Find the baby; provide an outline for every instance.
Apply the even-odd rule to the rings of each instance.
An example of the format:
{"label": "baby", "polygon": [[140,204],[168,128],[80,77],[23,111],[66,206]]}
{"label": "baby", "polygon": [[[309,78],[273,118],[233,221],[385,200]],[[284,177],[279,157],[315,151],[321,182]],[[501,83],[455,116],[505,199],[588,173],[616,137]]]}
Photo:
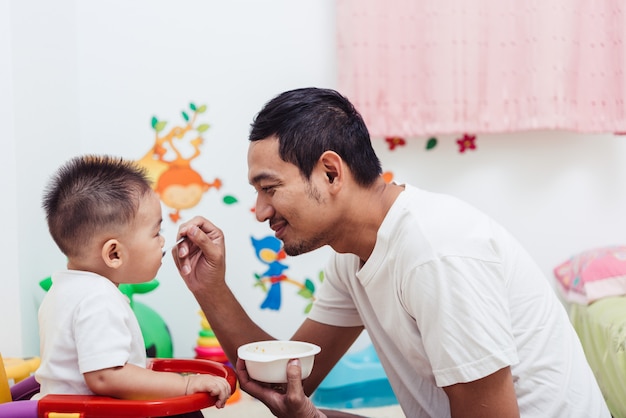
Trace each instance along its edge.
{"label": "baby", "polygon": [[230,394],[230,386],[224,378],[210,375],[183,375],[146,369],[146,351],[139,325],[127,298],[117,289],[120,283],[142,283],[153,279],[162,264],[164,240],[160,233],[162,218],[160,199],[151,188],[146,173],[133,162],[108,156],[83,156],[71,159],[58,170],[45,191],[43,203],[51,236],[67,258],[67,270],[52,275],[53,285],[45,296],[39,310],[41,366],[34,375],[41,386],[40,397],[47,394],[94,394],[126,399],[150,399],[180,396],[198,392],[207,392],[217,397],[216,407],[222,408]]}

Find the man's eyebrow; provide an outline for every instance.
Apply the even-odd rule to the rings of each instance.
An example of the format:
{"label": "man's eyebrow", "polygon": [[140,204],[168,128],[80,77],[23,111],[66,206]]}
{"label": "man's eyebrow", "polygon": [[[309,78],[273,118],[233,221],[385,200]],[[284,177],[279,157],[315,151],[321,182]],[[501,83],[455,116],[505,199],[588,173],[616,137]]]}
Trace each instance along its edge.
{"label": "man's eyebrow", "polygon": [[275,181],[279,179],[276,176],[269,173],[260,173],[252,178],[250,181],[250,184],[253,185],[257,184],[262,181],[267,180]]}

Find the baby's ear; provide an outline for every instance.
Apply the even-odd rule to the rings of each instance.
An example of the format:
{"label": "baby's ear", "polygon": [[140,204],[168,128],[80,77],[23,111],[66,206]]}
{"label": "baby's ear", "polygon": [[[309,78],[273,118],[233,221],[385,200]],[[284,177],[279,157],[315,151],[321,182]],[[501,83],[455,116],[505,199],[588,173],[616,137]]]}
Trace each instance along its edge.
{"label": "baby's ear", "polygon": [[103,245],[101,254],[104,262],[108,267],[116,269],[122,265],[121,248],[121,244],[118,240],[114,239],[108,239]]}

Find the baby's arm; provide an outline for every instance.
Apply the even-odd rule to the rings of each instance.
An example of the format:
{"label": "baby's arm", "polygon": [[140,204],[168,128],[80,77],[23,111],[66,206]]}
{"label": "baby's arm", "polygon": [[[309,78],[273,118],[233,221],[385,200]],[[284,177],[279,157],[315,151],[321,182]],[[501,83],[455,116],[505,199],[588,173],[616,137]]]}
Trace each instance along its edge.
{"label": "baby's arm", "polygon": [[105,369],[84,373],[84,377],[88,386],[95,394],[123,399],[153,399],[182,396],[198,392],[206,392],[217,397],[216,408],[223,408],[230,394],[230,386],[225,378],[207,374],[189,375],[182,375],[170,372],[160,372],[147,369],[130,364],[124,366]]}

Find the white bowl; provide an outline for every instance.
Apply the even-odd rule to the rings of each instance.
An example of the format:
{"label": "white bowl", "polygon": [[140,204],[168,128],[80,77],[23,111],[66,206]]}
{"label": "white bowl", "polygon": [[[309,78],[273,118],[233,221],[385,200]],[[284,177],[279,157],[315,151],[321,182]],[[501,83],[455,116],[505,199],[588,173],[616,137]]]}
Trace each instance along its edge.
{"label": "white bowl", "polygon": [[296,341],[269,340],[250,343],[240,346],[237,353],[239,358],[245,360],[246,368],[250,377],[255,380],[268,383],[287,383],[286,371],[288,360],[297,358],[301,360],[302,380],[310,375],[313,365],[315,355],[321,351],[320,347],[311,343]]}

